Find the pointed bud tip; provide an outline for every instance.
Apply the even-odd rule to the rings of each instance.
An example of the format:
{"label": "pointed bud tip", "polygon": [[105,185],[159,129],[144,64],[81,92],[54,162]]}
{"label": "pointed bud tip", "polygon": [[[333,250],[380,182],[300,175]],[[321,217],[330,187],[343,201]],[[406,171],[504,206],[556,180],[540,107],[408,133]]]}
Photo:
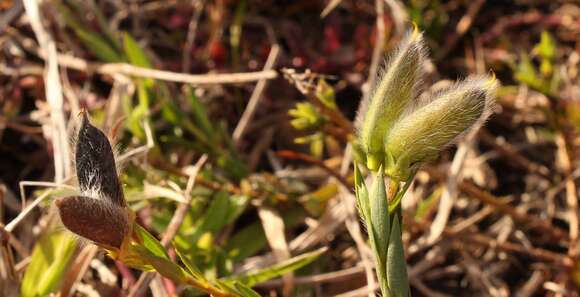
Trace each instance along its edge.
{"label": "pointed bud tip", "polygon": [[489,77],[487,81],[486,82],[485,86],[490,89],[491,89],[495,88],[497,84],[497,80],[495,72],[494,73],[493,69],[490,69],[489,72]]}
{"label": "pointed bud tip", "polygon": [[411,36],[413,40],[417,39],[421,34],[419,30],[418,24],[417,23],[413,21],[412,23],[413,27],[412,35]]}

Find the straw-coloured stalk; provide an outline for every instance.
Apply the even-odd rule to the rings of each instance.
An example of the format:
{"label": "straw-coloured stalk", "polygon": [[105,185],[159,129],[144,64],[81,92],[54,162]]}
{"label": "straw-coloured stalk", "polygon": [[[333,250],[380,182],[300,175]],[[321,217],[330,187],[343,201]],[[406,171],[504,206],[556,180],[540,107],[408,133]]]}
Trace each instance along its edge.
{"label": "straw-coloured stalk", "polygon": [[377,81],[374,87],[360,133],[361,143],[366,154],[367,167],[376,172],[384,159],[383,137],[397,119],[403,114],[409,103],[416,95],[421,76],[420,68],[424,61],[426,51],[421,33],[416,28],[412,33],[408,34],[392,57]]}
{"label": "straw-coloured stalk", "polygon": [[411,171],[423,161],[433,159],[444,148],[460,136],[466,133],[473,127],[485,120],[490,113],[491,101],[491,95],[496,86],[494,79],[486,77],[481,77],[476,79],[470,79],[456,84],[452,87],[435,95],[432,101],[399,120],[393,125],[385,139],[385,149],[387,156],[386,172],[390,177],[400,180],[408,179]]}

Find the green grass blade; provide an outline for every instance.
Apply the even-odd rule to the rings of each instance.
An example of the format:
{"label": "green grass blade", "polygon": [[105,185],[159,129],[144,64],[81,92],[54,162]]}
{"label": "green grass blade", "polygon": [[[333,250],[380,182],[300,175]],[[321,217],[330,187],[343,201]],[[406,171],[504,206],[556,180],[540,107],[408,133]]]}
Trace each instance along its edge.
{"label": "green grass blade", "polygon": [[146,54],[143,50],[139,45],[136,40],[131,37],[128,33],[123,33],[123,45],[125,53],[130,63],[136,66],[148,68],[152,68],[152,64]]}
{"label": "green grass blade", "polygon": [[285,261],[263,269],[241,276],[233,277],[229,280],[236,280],[250,287],[254,286],[254,285],[271,279],[296,270],[310,263],[319,257],[323,253],[326,251],[326,248],[322,248],[315,251],[303,254]]}
{"label": "green grass blade", "polygon": [[72,236],[64,232],[52,232],[42,236],[36,244],[31,255],[31,261],[25,273],[21,288],[21,296],[25,297],[46,296],[58,289],[70,263],[76,247],[77,243]]}
{"label": "green grass blade", "polygon": [[188,270],[193,277],[198,280],[205,280],[205,278],[202,273],[196,265],[185,255],[184,251],[183,251],[176,246],[175,249],[176,253]]}
{"label": "green grass blade", "polygon": [[136,222],[134,225],[135,231],[140,237],[143,242],[143,246],[150,252],[154,255],[165,259],[169,259],[168,255],[166,250],[157,239],[146,230],[138,224]]}
{"label": "green grass blade", "polygon": [[407,273],[405,256],[404,254],[401,233],[401,226],[398,215],[394,214],[387,255],[386,269],[387,275],[387,281],[391,296],[402,297],[409,297],[409,286]]}

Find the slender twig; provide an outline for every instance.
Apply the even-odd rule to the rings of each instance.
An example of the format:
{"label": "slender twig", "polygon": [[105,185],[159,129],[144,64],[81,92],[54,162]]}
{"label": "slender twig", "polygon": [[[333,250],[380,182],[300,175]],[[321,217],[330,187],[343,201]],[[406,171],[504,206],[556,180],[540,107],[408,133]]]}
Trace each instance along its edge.
{"label": "slender twig", "polygon": [[[239,144],[239,142],[246,130],[248,125],[251,120],[262,97],[262,94],[265,89],[267,85],[267,79],[261,79],[257,83],[246,107],[234,131],[233,135],[233,139],[235,143]],[[264,66],[263,71],[270,71],[274,66],[278,57],[280,52],[280,48],[278,44],[274,44],[271,49],[268,57],[266,61]]]}
{"label": "slender twig", "polygon": [[458,42],[465,34],[469,29],[478,13],[485,2],[485,0],[476,0],[471,3],[466,13],[459,21],[456,26],[456,29],[453,36],[450,39],[436,56],[435,59],[439,61],[446,57],[449,52],[454,49]]}
{"label": "slender twig", "polygon": [[[277,78],[279,73],[275,70],[270,70],[253,72],[235,73],[227,73],[217,74],[213,73],[203,74],[191,74],[174,72],[140,67],[125,63],[101,63],[89,62],[83,59],[69,55],[57,53],[57,61],[60,66],[81,71],[98,73],[104,75],[114,76],[116,74],[121,74],[129,76],[155,79],[159,80],[198,85],[227,84],[237,84]],[[25,49],[36,54],[43,59],[47,59],[46,52],[42,49],[40,50],[30,42],[23,42],[22,45]],[[18,38],[28,41],[26,37],[19,35]],[[16,32],[9,32],[13,35],[18,35]]]}
{"label": "slender twig", "polygon": [[6,231],[11,233],[22,220],[38,205],[45,199],[50,195],[50,191],[46,191],[35,199],[32,203],[27,206],[23,211],[19,213],[19,215],[8,224],[6,225],[5,229]]}
{"label": "slender twig", "polygon": [[448,222],[454,205],[458,195],[457,184],[462,178],[462,173],[465,161],[470,148],[473,144],[473,134],[471,134],[469,138],[459,143],[457,151],[453,159],[451,167],[445,184],[445,188],[440,200],[437,214],[432,223],[426,240],[428,244],[433,244],[440,236]]}
{"label": "slender twig", "polygon": [[64,67],[85,71],[93,71],[101,74],[112,75],[116,73],[137,77],[149,78],[166,81],[185,83],[195,85],[222,84],[229,84],[244,83],[268,79],[275,79],[279,74],[274,70],[240,73],[210,74],[193,74],[179,73],[146,68],[136,66],[124,63],[115,63],[107,64],[91,63],[75,57],[64,55],[59,55],[59,64]]}
{"label": "slender twig", "polygon": [[194,10],[193,15],[188,26],[188,31],[186,41],[182,55],[182,72],[186,73],[189,71],[191,64],[191,56],[194,42],[196,36],[198,23],[204,8],[205,0],[192,0],[192,6]]}
{"label": "slender twig", "polygon": [[573,160],[571,152],[569,152],[567,140],[563,132],[559,132],[556,138],[556,145],[557,143],[560,162],[565,175],[566,202],[568,206],[567,210],[567,214],[569,222],[569,234],[570,244],[568,248],[568,256],[575,257],[578,253],[579,222],[578,213],[578,204],[577,187],[574,178],[572,174],[573,170]]}
{"label": "slender twig", "polygon": [[[282,262],[290,258],[291,256],[287,240],[284,233],[285,227],[284,221],[278,211],[271,207],[262,205],[258,209],[258,214],[268,243],[271,249],[275,259],[279,262]],[[293,271],[282,275],[283,285],[283,296],[290,296],[295,286]]]}
{"label": "slender twig", "polygon": [[63,101],[62,88],[58,69],[56,44],[50,34],[47,32],[42,23],[39,8],[39,4],[37,0],[23,0],[25,10],[42,52],[46,53],[45,58],[46,63],[44,76],[45,84],[46,97],[50,107],[51,125],[53,149],[54,151],[53,155],[55,170],[55,182],[61,182],[65,177],[70,175],[70,152],[63,109]]}

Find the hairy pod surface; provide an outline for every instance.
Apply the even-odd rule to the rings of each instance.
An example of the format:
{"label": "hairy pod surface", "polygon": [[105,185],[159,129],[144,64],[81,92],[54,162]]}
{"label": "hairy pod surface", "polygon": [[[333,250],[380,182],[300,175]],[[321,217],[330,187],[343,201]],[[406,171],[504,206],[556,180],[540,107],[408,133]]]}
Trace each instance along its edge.
{"label": "hairy pod surface", "polygon": [[385,139],[385,150],[391,159],[386,162],[388,164],[386,170],[390,176],[403,180],[407,178],[409,166],[435,157],[439,151],[451,143],[459,136],[469,131],[475,124],[484,120],[490,113],[492,94],[496,84],[493,79],[484,77],[457,83],[452,87],[437,94],[431,102],[419,108],[395,123]]}
{"label": "hairy pod surface", "polygon": [[90,123],[85,112],[83,111],[81,125],[79,129],[76,147],[76,154],[75,158],[76,164],[76,171],[80,188],[82,192],[95,191],[102,194],[104,198],[119,206],[125,207],[126,205],[121,184],[118,177],[115,163],[114,154],[110,143],[105,134]]}
{"label": "hairy pod surface", "polygon": [[377,80],[370,98],[369,107],[364,118],[363,124],[360,132],[361,142],[367,154],[367,167],[371,170],[376,171],[382,162],[383,156],[383,152],[384,136],[394,123],[404,112],[411,100],[415,97],[419,83],[421,79],[421,65],[423,64],[426,53],[422,34],[415,30],[406,37],[390,60],[384,71]]}
{"label": "hairy pod surface", "polygon": [[62,222],[67,229],[78,235],[98,244],[111,247],[120,248],[123,241],[129,231],[129,216],[126,208],[115,205],[107,201],[84,196],[73,196],[71,197],[58,198],[55,202],[57,208]]}

